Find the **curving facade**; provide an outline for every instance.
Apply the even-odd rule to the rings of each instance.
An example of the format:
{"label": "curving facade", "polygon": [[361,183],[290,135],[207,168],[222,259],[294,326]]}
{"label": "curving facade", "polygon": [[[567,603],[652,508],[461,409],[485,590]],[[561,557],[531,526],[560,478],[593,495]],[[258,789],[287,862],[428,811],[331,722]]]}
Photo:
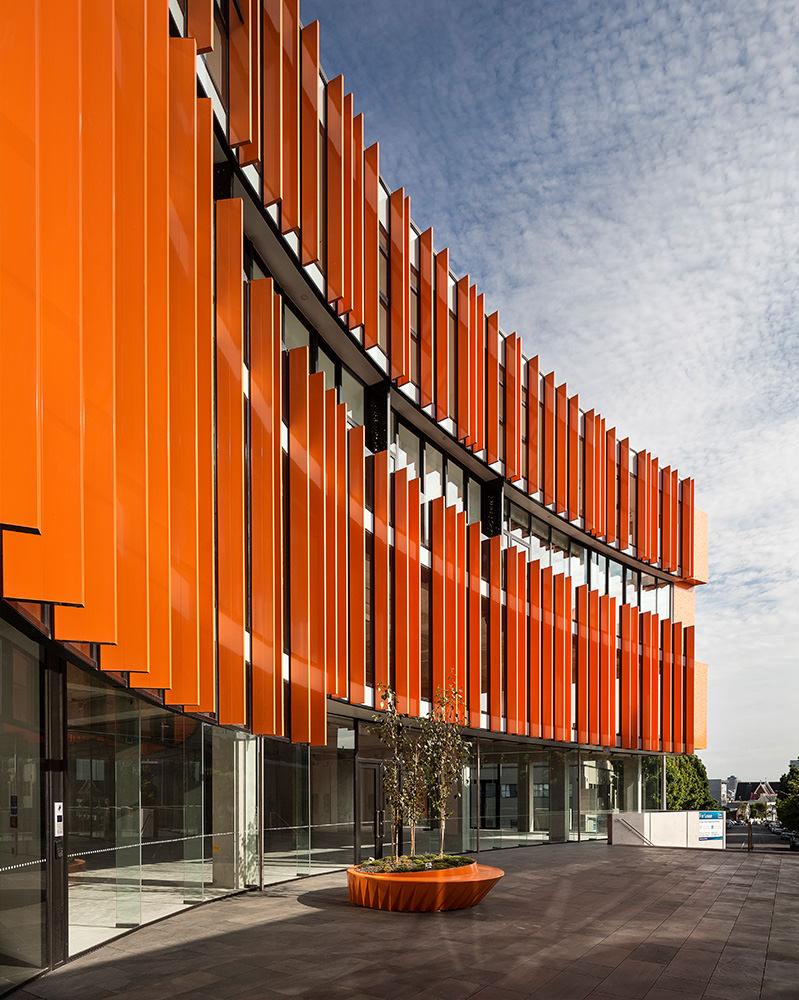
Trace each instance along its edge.
{"label": "curving facade", "polygon": [[459,849],[602,836],[607,812],[646,806],[661,753],[691,753],[705,742],[705,668],[694,659],[694,587],[707,579],[706,519],[694,506],[694,481],[631,442],[522,349],[522,335],[504,332],[473,282],[450,271],[448,250],[414,224],[406,190],[388,191],[380,178],[379,145],[364,147],[364,121],[340,76],[328,80],[319,66],[319,23],[300,26],[298,0],[69,0],[55,5],[40,0],[4,9],[0,43],[0,520],[2,528],[2,753],[12,763],[0,787],[0,874],[10,906],[0,916],[0,975],[13,984],[127,928],[215,895],[351,861],[381,848],[380,749],[369,729],[377,683],[391,682],[403,714],[423,714],[437,688],[460,687],[474,753],[450,837]]}

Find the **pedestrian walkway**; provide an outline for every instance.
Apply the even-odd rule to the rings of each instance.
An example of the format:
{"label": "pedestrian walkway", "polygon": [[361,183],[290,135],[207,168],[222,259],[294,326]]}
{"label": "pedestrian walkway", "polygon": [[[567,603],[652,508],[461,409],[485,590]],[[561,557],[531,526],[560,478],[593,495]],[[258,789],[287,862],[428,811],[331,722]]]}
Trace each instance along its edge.
{"label": "pedestrian walkway", "polygon": [[710,1000],[797,1000],[799,996],[799,856],[784,854],[612,847],[602,843],[537,846],[482,853],[480,860],[505,869],[506,876],[478,908],[434,914],[389,913],[355,908],[348,903],[345,872],[313,877],[198,907],[120,938],[23,988],[13,1000],[103,1000],[165,1000],[172,997],[201,1000],[282,1000],[292,998],[359,1000],[522,1000],[527,997],[548,1000]]}

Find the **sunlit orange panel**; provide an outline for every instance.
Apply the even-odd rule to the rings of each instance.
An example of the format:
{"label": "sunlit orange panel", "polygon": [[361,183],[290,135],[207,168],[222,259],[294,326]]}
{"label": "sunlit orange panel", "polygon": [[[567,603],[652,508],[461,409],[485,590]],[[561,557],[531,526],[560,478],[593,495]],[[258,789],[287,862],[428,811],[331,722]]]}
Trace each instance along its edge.
{"label": "sunlit orange panel", "polygon": [[273,287],[271,278],[250,282],[250,318],[251,522],[251,551],[252,705],[253,731],[262,734],[272,734],[279,730],[276,709],[276,681],[282,678],[282,643],[278,646],[275,625],[279,597],[275,578],[276,562],[275,529],[282,516],[278,475],[282,462],[280,443],[280,411],[276,409],[275,387],[276,365],[280,364],[280,329],[276,321]]}
{"label": "sunlit orange panel", "polygon": [[549,373],[544,377],[543,444],[544,457],[543,468],[543,502],[547,505],[552,505],[555,501],[556,430],[556,394],[554,373]]}
{"label": "sunlit orange panel", "polygon": [[653,458],[650,467],[650,487],[649,510],[650,523],[649,528],[649,556],[652,564],[657,564],[659,556],[659,530],[660,492],[659,462],[657,458]]}
{"label": "sunlit orange panel", "polygon": [[465,439],[465,444],[473,450],[476,441],[477,401],[477,370],[478,364],[476,334],[477,293],[475,285],[471,285],[469,289],[468,302],[468,340],[469,362],[468,401],[468,411],[469,421],[468,432]]}
{"label": "sunlit orange panel", "polygon": [[377,346],[379,337],[379,224],[378,207],[379,185],[379,147],[376,142],[364,152],[364,288],[364,348]]}
{"label": "sunlit orange panel", "polygon": [[595,460],[596,464],[595,483],[596,495],[595,500],[596,522],[596,534],[598,538],[604,536],[605,530],[606,511],[605,507],[606,499],[606,425],[605,418],[597,415],[596,420],[595,443]]}
{"label": "sunlit orange panel", "polygon": [[214,0],[188,0],[187,23],[188,34],[196,40],[198,52],[203,53],[213,50],[214,34],[214,10],[215,4]]}
{"label": "sunlit orange panel", "polygon": [[407,467],[397,471],[393,476],[394,496],[394,612],[393,616],[394,634],[394,687],[396,695],[398,712],[405,714],[409,712],[409,594],[408,483]]}
{"label": "sunlit orange panel", "polygon": [[519,457],[519,448],[521,431],[519,419],[520,415],[520,379],[521,373],[519,368],[517,346],[520,342],[515,333],[504,339],[505,359],[505,405],[504,409],[505,447],[505,475],[512,482],[517,481],[521,475]]}
{"label": "sunlit orange panel", "polygon": [[489,698],[490,728],[499,733],[502,729],[502,716],[503,712],[502,695],[502,647],[501,624],[502,609],[501,566],[502,552],[500,535],[490,538],[489,547],[490,597],[489,626]]}
{"label": "sunlit orange panel", "polygon": [[[56,607],[54,635],[60,640],[116,642],[117,608],[115,418],[114,313],[111,291],[115,279],[113,263],[113,157],[94,155],[98,149],[114,150],[113,88],[114,84],[114,36],[113,6],[99,8],[93,17],[81,18],[82,47],[93,56],[81,61],[83,97],[82,164],[83,287],[82,291],[85,398],[85,492],[86,514],[85,553],[86,567],[85,608]],[[15,475],[20,472],[11,465]]]}
{"label": "sunlit orange panel", "polygon": [[337,306],[338,315],[344,315],[352,307],[353,293],[353,186],[352,182],[353,172],[352,164],[353,148],[353,96],[351,92],[344,95],[342,119],[343,151],[342,163],[343,171],[343,277],[342,296]]}
{"label": "sunlit orange panel", "polygon": [[336,492],[337,504],[336,521],[338,565],[336,602],[339,619],[337,626],[338,649],[337,654],[338,673],[335,691],[338,697],[346,698],[348,689],[348,592],[347,569],[348,539],[347,533],[348,523],[347,498],[347,407],[345,403],[338,403],[336,410],[337,465],[336,472],[337,483]]}
{"label": "sunlit orange panel", "polygon": [[[80,4],[74,0],[53,7],[41,5],[38,11],[38,117],[39,179],[37,208],[39,224],[37,244],[40,271],[37,295],[41,342],[42,462],[40,536],[7,532],[3,535],[4,577],[3,595],[14,599],[79,604],[84,602],[84,472],[81,427],[84,403],[82,372],[80,199]],[[17,312],[12,302],[12,318],[31,318],[26,312]],[[22,398],[24,415],[28,403]],[[3,157],[8,143],[3,141]]]}
{"label": "sunlit orange panel", "polygon": [[405,196],[403,188],[399,188],[390,195],[389,204],[390,236],[390,327],[391,377],[395,380],[406,374],[405,330],[407,307],[407,298],[405,284]]}
{"label": "sunlit orange panel", "polygon": [[432,689],[434,696],[437,689],[445,690],[446,685],[446,676],[445,651],[448,638],[446,631],[446,612],[447,598],[445,552],[446,545],[445,530],[445,501],[442,496],[433,500],[430,507],[431,527],[432,574],[431,581],[431,640],[432,662]]}
{"label": "sunlit orange panel", "polygon": [[365,573],[366,561],[364,515],[365,507],[365,496],[364,429],[362,426],[348,430],[348,505],[349,517],[348,562],[349,584],[349,619],[350,701],[355,704],[363,704],[365,700],[366,671],[365,596]]}
{"label": "sunlit orange panel", "polygon": [[583,491],[584,519],[585,530],[590,533],[594,533],[596,524],[595,495],[595,472],[596,468],[595,455],[595,428],[596,424],[594,410],[590,410],[584,415],[583,424],[584,432]]}
{"label": "sunlit orange panel", "polygon": [[375,681],[377,685],[384,683],[390,684],[390,558],[389,535],[389,453],[383,450],[374,456],[374,625],[375,647]]}
{"label": "sunlit orange panel", "polygon": [[684,629],[685,669],[685,752],[690,754],[694,753],[695,745],[695,727],[696,723],[695,712],[695,628],[691,626]]}
{"label": "sunlit orange panel", "polygon": [[469,391],[472,365],[472,360],[469,347],[469,278],[468,274],[457,281],[457,348],[458,386],[461,387],[458,393],[457,422],[457,436],[460,441],[467,443],[470,436],[470,412],[471,396]]}
{"label": "sunlit orange panel", "polygon": [[334,302],[341,298],[344,279],[344,126],[343,118],[344,106],[344,76],[337,76],[327,84],[327,232],[326,236],[327,254],[327,302]]}
{"label": "sunlit orange panel", "polygon": [[114,172],[115,204],[115,348],[118,595],[117,645],[102,650],[101,667],[107,670],[147,670],[149,665],[148,538],[147,494],[148,474],[147,447],[147,371],[145,250],[147,205],[145,120],[146,36],[144,4],[116,4],[115,9],[115,149]]}
{"label": "sunlit orange panel", "polygon": [[675,753],[685,753],[685,727],[684,723],[685,697],[685,669],[683,657],[683,626],[676,622],[673,626],[673,637],[672,641],[673,651],[673,749]]}
{"label": "sunlit orange panel", "polygon": [[[242,279],[243,259],[242,204],[240,199],[217,201],[216,263],[217,377],[217,494],[218,526],[219,716],[222,723],[246,723],[246,678],[244,652],[245,605],[244,462],[244,397],[242,389],[243,340],[243,294]],[[291,496],[292,516],[295,510],[293,491]]]}
{"label": "sunlit orange panel", "polygon": [[[310,544],[309,524],[310,504],[309,404],[309,354],[307,346],[289,351],[289,418],[288,425],[289,447],[289,560],[290,658],[291,742],[309,742],[311,733],[310,714]],[[222,678],[220,662],[220,693],[221,697]]]}
{"label": "sunlit orange panel", "polygon": [[555,508],[558,513],[566,512],[568,504],[568,405],[567,383],[562,383],[556,390],[556,477]]}
{"label": "sunlit orange panel", "polygon": [[645,668],[650,676],[650,689],[652,693],[652,698],[648,706],[650,721],[650,730],[652,742],[652,749],[660,749],[659,728],[660,723],[658,698],[659,684],[659,620],[657,615],[652,614],[649,623],[648,647],[645,651]]}
{"label": "sunlit orange panel", "polygon": [[599,676],[600,698],[600,741],[603,746],[616,746],[616,691],[615,687],[616,667],[616,599],[603,595],[599,601],[600,663]]}
{"label": "sunlit orange panel", "polygon": [[349,328],[354,329],[364,322],[364,159],[364,115],[360,114],[353,118],[352,131],[351,177],[352,183],[352,277],[351,308],[349,316]]}
{"label": "sunlit orange panel", "polygon": [[457,362],[449,357],[449,311],[448,300],[449,250],[445,249],[435,255],[435,292],[436,296],[435,319],[436,392],[436,419],[440,421],[446,419],[449,415],[450,402],[449,397],[449,365]]}
{"label": "sunlit orange panel", "polygon": [[252,52],[250,35],[252,28],[250,17],[250,0],[228,0],[228,139],[230,147],[236,147],[252,141],[251,129],[252,113],[251,103],[252,97],[250,80],[252,69]]}
{"label": "sunlit orange panel", "polygon": [[670,495],[670,514],[671,526],[670,549],[670,563],[672,571],[676,573],[679,567],[679,516],[678,512],[679,498],[679,481],[678,470],[674,469],[671,474]]}
{"label": "sunlit orange panel", "polygon": [[628,746],[633,749],[639,749],[641,705],[640,669],[639,654],[639,638],[640,632],[638,607],[630,607],[628,613],[628,648],[627,652],[629,677],[628,692],[628,704],[623,709],[627,714],[629,722],[628,735]]}
{"label": "sunlit orange panel", "polygon": [[475,415],[475,451],[479,452],[485,449],[485,412],[486,390],[485,377],[486,354],[485,331],[485,294],[477,294],[475,305],[475,369],[474,380],[476,402]]}
{"label": "sunlit orange panel", "polygon": [[[467,692],[467,672],[468,660],[467,656],[468,642],[467,619],[467,595],[468,573],[466,545],[467,535],[467,522],[465,510],[457,513],[456,524],[456,566],[457,594],[456,598],[457,612],[458,657],[456,681],[458,689],[462,692],[465,699]],[[465,725],[465,714],[461,715],[460,722]]]}
{"label": "sunlit orange panel", "polygon": [[419,278],[420,365],[420,405],[424,407],[432,403],[434,396],[434,364],[433,359],[435,295],[434,280],[433,229],[429,228],[419,238],[420,269]]}
{"label": "sunlit orange panel", "polygon": [[319,237],[320,233],[319,202],[319,22],[315,21],[301,30],[301,252],[301,264],[306,265],[317,261],[319,257]]}
{"label": "sunlit orange panel", "polygon": [[262,5],[262,0],[249,0],[250,44],[251,49],[250,72],[250,87],[251,91],[250,104],[250,129],[251,141],[239,148],[239,165],[253,164],[261,160],[261,120],[262,116],[261,97],[261,80],[260,76],[262,63],[261,52],[261,37],[259,9]]}
{"label": "sunlit orange panel", "polygon": [[569,668],[567,679],[566,667],[567,661],[570,669],[570,656],[567,657],[567,649],[570,654],[571,622],[568,622],[568,636],[566,631],[565,608],[566,580],[564,574],[559,574],[554,577],[553,584],[554,653],[553,687],[554,719],[554,738],[562,742],[570,737],[570,723],[568,736],[565,721],[565,703],[567,682],[570,689],[571,673]]}
{"label": "sunlit orange panel", "polygon": [[300,225],[300,53],[299,0],[283,0],[282,25],[282,107],[283,111],[282,132],[282,188],[281,229],[284,234],[298,229]]}
{"label": "sunlit orange panel", "polygon": [[35,96],[38,65],[37,4],[30,2],[4,6],[0,45],[0,133],[4,138],[0,166],[0,456],[0,523],[36,529],[40,528],[41,486],[41,412],[37,404],[41,396],[41,333],[37,318],[36,300],[39,275],[36,204],[37,193],[36,152],[38,139]]}
{"label": "sunlit orange panel", "polygon": [[493,312],[486,320],[486,388],[487,393],[486,408],[486,445],[487,455],[486,460],[489,465],[499,462],[499,437],[500,427],[499,394],[500,373],[499,356],[500,347],[499,340],[498,312]]}
{"label": "sunlit orange panel", "polygon": [[542,738],[547,739],[554,739],[554,640],[554,586],[552,569],[548,567],[542,571],[541,588],[541,622],[542,626],[541,647],[541,693],[542,715]]}
{"label": "sunlit orange panel", "polygon": [[619,530],[618,545],[620,550],[625,550],[629,547],[630,529],[630,459],[629,438],[623,438],[619,444]]}
{"label": "sunlit orange panel", "polygon": [[421,609],[420,605],[421,573],[420,519],[421,509],[421,480],[415,479],[409,483],[408,494],[409,588],[409,680],[408,711],[413,716],[418,716],[421,710]]}
{"label": "sunlit orange panel", "polygon": [[680,509],[681,531],[681,574],[684,579],[692,579],[694,570],[693,561],[694,540],[693,495],[693,480],[686,478],[681,481],[681,502]]}
{"label": "sunlit orange panel", "polygon": [[517,554],[518,566],[518,659],[519,663],[518,676],[518,697],[517,701],[519,716],[519,734],[527,735],[529,715],[528,678],[529,666],[527,616],[528,584],[527,571],[527,555],[523,550]]}
{"label": "sunlit orange panel", "polygon": [[338,537],[336,516],[338,503],[337,497],[338,481],[336,473],[338,461],[337,451],[338,441],[336,430],[336,388],[330,388],[325,391],[324,413],[325,429],[325,483],[324,498],[326,601],[324,612],[325,628],[325,650],[324,655],[326,691],[335,697],[338,693],[338,633],[339,621],[343,620],[338,608],[338,592],[339,562],[337,549]]}
{"label": "sunlit orange panel", "polygon": [[662,569],[671,570],[670,556],[671,550],[671,468],[667,466],[661,470],[661,489],[659,499],[659,506],[661,529],[660,559]]}
{"label": "sunlit orange panel", "polygon": [[[160,0],[147,0],[147,50],[146,61],[147,95],[147,325],[148,571],[150,644],[149,671],[141,675],[131,674],[131,685],[172,689],[172,576],[170,414],[170,315],[186,301],[191,309],[196,293],[194,247],[190,245],[182,258],[169,224],[184,233],[189,244],[196,234],[196,123],[196,54],[193,40],[187,40],[175,51],[169,39],[168,12]],[[174,266],[186,268],[180,276],[172,273]]]}
{"label": "sunlit orange panel", "polygon": [[595,590],[590,590],[588,597],[589,647],[588,719],[588,742],[595,745],[600,744],[600,647],[601,643],[599,593]]}
{"label": "sunlit orange panel", "polygon": [[481,526],[478,520],[468,526],[469,590],[469,668],[468,691],[468,724],[473,728],[479,728],[481,724],[481,560]]}
{"label": "sunlit orange panel", "polygon": [[646,451],[640,451],[637,455],[636,500],[636,536],[635,540],[637,557],[643,561],[648,561],[648,531],[649,527],[648,506],[649,495],[648,480],[648,457]]}
{"label": "sunlit orange panel", "polygon": [[[282,36],[283,14],[283,0],[263,0],[263,40],[262,63],[263,105],[263,125],[264,131],[262,173],[264,205],[270,205],[280,200],[282,195],[283,101],[283,41]],[[213,0],[203,0],[211,4]]]}
{"label": "sunlit orange panel", "polygon": [[456,547],[456,507],[450,506],[445,509],[445,570],[446,580],[445,631],[445,686],[458,685],[457,666],[458,668],[460,638],[458,627]]}
{"label": "sunlit orange panel", "polygon": [[214,461],[215,457],[214,380],[215,351],[213,325],[214,304],[213,299],[213,113],[211,99],[203,98],[197,101],[197,329],[198,497],[199,673],[199,711],[216,712],[216,600],[215,577],[216,569],[214,499]]}
{"label": "sunlit orange panel", "polygon": [[504,550],[506,582],[506,618],[505,641],[506,663],[505,693],[506,711],[506,732],[518,734],[518,602],[518,562],[515,548],[509,547]]}
{"label": "sunlit orange panel", "polygon": [[541,579],[540,562],[536,560],[529,565],[529,590],[530,610],[528,626],[529,674],[529,714],[530,736],[541,736],[542,729],[541,722]]}
{"label": "sunlit orange panel", "polygon": [[589,740],[589,638],[588,599],[588,585],[582,585],[576,589],[578,630],[577,635],[578,642],[577,647],[577,741],[586,744]]}
{"label": "sunlit orange panel", "polygon": [[527,488],[530,495],[537,493],[540,487],[539,464],[540,460],[539,449],[539,360],[536,356],[527,362],[528,421],[527,434]]}
{"label": "sunlit orange panel", "polygon": [[313,555],[313,571],[309,575],[309,671],[310,719],[309,744],[326,745],[326,716],[327,692],[325,662],[326,648],[327,581],[326,572],[327,540],[325,498],[326,476],[326,462],[325,375],[319,372],[309,376],[308,412],[309,416],[309,456],[308,465],[309,487],[309,537],[310,551]]}
{"label": "sunlit orange panel", "polygon": [[606,475],[605,498],[605,536],[608,544],[615,542],[617,537],[617,459],[616,432],[615,428],[611,428],[606,435]]}
{"label": "sunlit orange panel", "polygon": [[572,521],[579,517],[579,489],[581,472],[579,444],[580,438],[580,423],[579,396],[575,395],[568,398],[568,452],[567,493],[567,518]]}

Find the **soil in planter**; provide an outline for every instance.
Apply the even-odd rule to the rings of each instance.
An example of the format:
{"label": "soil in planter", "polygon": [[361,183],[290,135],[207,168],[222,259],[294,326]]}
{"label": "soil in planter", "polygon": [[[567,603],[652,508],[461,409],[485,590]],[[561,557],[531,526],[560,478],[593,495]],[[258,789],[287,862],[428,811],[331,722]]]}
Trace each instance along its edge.
{"label": "soil in planter", "polygon": [[442,870],[462,867],[474,864],[474,859],[466,856],[452,855],[423,854],[411,856],[389,857],[374,859],[357,866],[356,870],[361,872],[375,874],[383,874],[417,872],[428,870]]}

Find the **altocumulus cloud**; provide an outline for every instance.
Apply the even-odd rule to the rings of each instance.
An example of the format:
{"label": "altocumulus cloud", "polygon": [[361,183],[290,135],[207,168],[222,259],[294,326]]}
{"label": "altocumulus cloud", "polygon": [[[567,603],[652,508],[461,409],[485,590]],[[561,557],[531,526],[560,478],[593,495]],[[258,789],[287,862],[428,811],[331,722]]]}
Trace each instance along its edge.
{"label": "altocumulus cloud", "polygon": [[500,2],[408,0],[402,5],[360,0],[302,0],[302,20],[321,19],[322,59],[328,74],[342,73],[366,119],[368,141],[381,140],[381,171],[391,187],[406,186],[418,225],[434,225],[436,247],[451,246],[454,268],[478,281],[506,331],[519,330],[529,355],[535,354],[624,434],[697,480],[697,502],[710,514],[712,586],[699,595],[698,655],[711,663],[710,751],[703,755],[711,773],[774,778],[799,751],[799,662],[799,534],[796,511],[799,494],[799,330],[799,77],[795,55],[799,29],[799,6],[793,0],[618,2]]}

